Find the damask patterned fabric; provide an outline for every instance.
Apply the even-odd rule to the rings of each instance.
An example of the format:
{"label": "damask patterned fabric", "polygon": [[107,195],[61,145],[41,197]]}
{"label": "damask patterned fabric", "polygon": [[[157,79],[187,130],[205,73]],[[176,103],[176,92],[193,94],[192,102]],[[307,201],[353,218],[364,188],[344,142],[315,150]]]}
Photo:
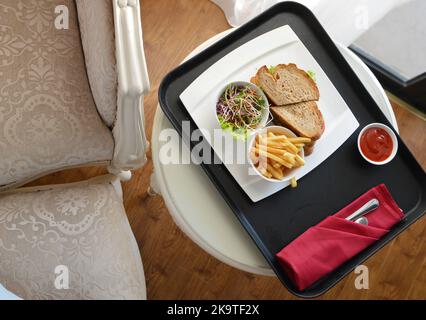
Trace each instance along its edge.
{"label": "damask patterned fabric", "polygon": [[[87,77],[77,21],[75,2],[71,0],[0,0],[0,190],[12,185],[48,172],[68,167],[103,161],[108,161],[112,159],[114,145],[112,135],[99,116],[93,98]],[[65,5],[69,11],[69,29],[56,29],[55,18],[60,17],[60,12],[55,13],[55,7]]]}
{"label": "damask patterned fabric", "polygon": [[109,127],[113,126],[115,120],[117,108],[117,81],[115,51],[115,36],[112,2],[111,0],[75,0],[77,5],[77,9],[83,47],[88,75],[92,91],[97,108],[104,121]]}
{"label": "damask patterned fabric", "polygon": [[[110,183],[93,181],[83,185],[58,186],[48,190],[0,195],[0,282],[10,291],[24,299],[146,299],[145,280],[138,247],[132,233],[121,201]],[[55,274],[55,268],[61,265],[69,269],[69,282],[68,289],[57,289],[54,282],[59,274]]]}

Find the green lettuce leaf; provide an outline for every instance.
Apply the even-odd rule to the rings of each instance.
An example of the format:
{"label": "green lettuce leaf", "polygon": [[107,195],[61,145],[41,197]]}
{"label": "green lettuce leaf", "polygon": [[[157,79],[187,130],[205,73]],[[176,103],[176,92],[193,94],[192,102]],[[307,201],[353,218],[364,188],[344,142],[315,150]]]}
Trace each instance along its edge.
{"label": "green lettuce leaf", "polygon": [[316,82],[316,75],[314,71],[310,70],[308,70],[307,73],[310,78],[315,82]]}

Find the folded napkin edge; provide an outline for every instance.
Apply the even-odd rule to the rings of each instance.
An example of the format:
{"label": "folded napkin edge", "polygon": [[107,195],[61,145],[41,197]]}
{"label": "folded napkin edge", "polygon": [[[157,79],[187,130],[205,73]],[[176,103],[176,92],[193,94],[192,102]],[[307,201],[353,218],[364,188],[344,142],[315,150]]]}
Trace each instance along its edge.
{"label": "folded napkin edge", "polygon": [[384,197],[386,201],[385,204],[386,204],[391,207],[392,211],[395,211],[399,217],[400,218],[402,219],[404,217],[403,210],[399,207],[394,199],[391,194],[389,190],[384,183],[381,184],[372,190],[379,193],[380,194]]}
{"label": "folded napkin edge", "polygon": [[274,256],[277,258],[280,265],[282,267],[289,278],[292,279],[292,283],[295,285],[298,290],[302,291],[308,287],[300,285],[305,281],[300,277],[299,272],[299,270],[297,264],[293,264],[286,259],[282,259],[280,256],[281,251]]}
{"label": "folded napkin edge", "polygon": [[[330,228],[318,226],[317,228],[320,229],[331,231],[342,234],[347,235],[349,235],[353,237],[360,237],[368,239],[372,239],[376,241],[380,239],[383,235],[379,237],[370,236],[362,234],[359,234],[351,232]],[[390,230],[383,229],[379,229],[379,231],[384,232],[385,235]]]}
{"label": "folded napkin edge", "polygon": [[384,231],[389,232],[390,230],[391,229],[378,227],[376,226],[359,224],[354,221],[346,220],[346,218],[338,217],[340,216],[331,215],[324,219],[323,221],[316,225],[309,228],[321,227],[329,229],[333,229],[337,230],[337,229],[330,227],[327,223],[327,221],[334,220],[334,219],[343,222],[347,223],[362,229],[367,230]]}

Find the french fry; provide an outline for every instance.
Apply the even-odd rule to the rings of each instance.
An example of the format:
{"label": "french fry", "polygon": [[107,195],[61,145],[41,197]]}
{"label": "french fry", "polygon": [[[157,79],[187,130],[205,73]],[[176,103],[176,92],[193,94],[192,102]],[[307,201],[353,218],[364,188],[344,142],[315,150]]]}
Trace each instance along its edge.
{"label": "french fry", "polygon": [[289,139],[284,135],[277,136],[273,135],[270,135],[272,136],[268,136],[268,140],[271,141],[286,141]]}
{"label": "french fry", "polygon": [[288,140],[294,144],[297,143],[311,143],[311,139],[310,138],[300,137],[296,137],[294,138],[288,138]]}
{"label": "french fry", "polygon": [[279,142],[269,141],[267,144],[268,146],[273,147],[279,149],[281,149],[285,150],[285,148],[284,144]]}
{"label": "french fry", "polygon": [[296,163],[295,157],[285,156],[287,157],[283,157],[283,160],[287,162],[293,167]]}
{"label": "french fry", "polygon": [[272,174],[268,171],[266,171],[265,176],[268,178],[272,178]]}
{"label": "french fry", "polygon": [[259,163],[257,167],[256,167],[259,172],[263,175],[265,175],[267,171],[267,163],[263,162],[265,163]]}
{"label": "french fry", "polygon": [[277,169],[281,167],[282,165],[279,163],[271,159],[269,159],[272,166]]}
{"label": "french fry", "polygon": [[278,156],[275,155],[263,150],[259,150],[259,154],[271,159],[277,162],[286,167],[291,169],[292,167],[292,165],[283,159]]}
{"label": "french fry", "polygon": [[262,155],[259,154],[258,159],[258,167],[261,168],[265,168],[266,170],[268,162],[268,158],[266,156]]}
{"label": "french fry", "polygon": [[271,174],[274,179],[281,180],[283,179],[283,175],[281,170],[275,168],[269,164],[268,163],[267,171],[271,173]]}
{"label": "french fry", "polygon": [[258,171],[264,176],[268,177],[273,176],[268,172],[267,168],[267,165],[263,166],[264,165],[259,165],[257,168]]}
{"label": "french fry", "polygon": [[298,152],[298,148],[293,144],[290,142],[285,142],[281,144],[283,145],[283,147],[290,152],[296,153]]}
{"label": "french fry", "polygon": [[254,165],[257,165],[259,162],[259,158],[257,154],[256,153],[256,149],[254,148],[253,147],[250,151],[250,157]]}
{"label": "french fry", "polygon": [[281,149],[283,148],[282,144],[278,141],[272,141],[270,138],[264,137],[258,142],[260,145],[272,147],[274,148]]}
{"label": "french fry", "polygon": [[296,162],[300,165],[298,166],[303,166],[305,163],[304,159],[297,154],[295,158]]}
{"label": "french fry", "polygon": [[[305,161],[299,154],[304,147],[306,143],[310,143],[312,139],[301,137],[287,137],[287,135],[270,132],[265,133],[267,134],[257,135],[254,144],[250,153],[251,158],[256,167],[261,174],[266,177],[281,180],[283,179],[287,171],[304,165]],[[291,186],[296,188],[297,182],[294,176],[291,180]]]}
{"label": "french fry", "polygon": [[297,186],[297,181],[295,177],[293,176],[290,181],[291,186],[292,188],[296,188]]}
{"label": "french fry", "polygon": [[287,152],[287,150],[283,155],[284,158],[286,158],[294,160],[296,158],[296,154],[291,152]]}
{"label": "french fry", "polygon": [[273,154],[282,155],[286,154],[285,153],[285,151],[281,149],[282,150],[273,147],[267,146],[256,144],[256,148],[262,150],[267,151]]}

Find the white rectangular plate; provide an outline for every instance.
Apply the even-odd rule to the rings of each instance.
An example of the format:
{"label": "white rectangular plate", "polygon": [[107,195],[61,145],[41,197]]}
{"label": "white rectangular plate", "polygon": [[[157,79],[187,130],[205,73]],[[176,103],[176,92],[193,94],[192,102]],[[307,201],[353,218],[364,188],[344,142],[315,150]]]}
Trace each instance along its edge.
{"label": "white rectangular plate", "polygon": [[[216,104],[219,96],[226,85],[234,81],[249,81],[261,66],[294,63],[301,69],[314,71],[321,96],[318,105],[323,115],[325,122],[325,131],[321,139],[316,142],[314,152],[306,158],[306,165],[295,174],[298,180],[315,168],[325,160],[343,144],[360,125],[337,90],[314,58],[289,26],[283,26],[262,35],[246,43],[233,51],[218,61],[198,77],[180,96],[181,100],[196,124],[221,160],[237,182],[254,203],[259,201],[279,191],[288,186],[289,182],[272,183],[264,180],[260,177],[255,175],[249,175],[249,164],[227,164],[212,140],[214,129],[221,129],[216,116]],[[239,147],[233,148],[235,152],[244,152],[244,142],[238,141]],[[298,187],[303,188],[303,180]]]}

